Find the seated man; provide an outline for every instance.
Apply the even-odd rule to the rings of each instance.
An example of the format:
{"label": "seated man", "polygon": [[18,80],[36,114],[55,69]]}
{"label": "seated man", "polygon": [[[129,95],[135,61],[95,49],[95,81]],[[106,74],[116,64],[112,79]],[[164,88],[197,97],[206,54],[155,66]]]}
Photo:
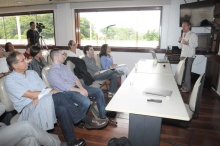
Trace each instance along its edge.
{"label": "seated man", "polygon": [[65,60],[65,56],[64,56],[62,51],[58,49],[54,49],[50,51],[50,56],[53,62],[51,69],[48,72],[48,79],[50,83],[53,87],[54,89],[62,91],[72,91],[71,93],[73,97],[81,101],[89,99],[86,97],[94,97],[97,103],[98,108],[99,112],[99,118],[102,119],[107,119],[106,117],[106,113],[105,109],[106,105],[103,93],[101,89],[87,86],[82,86],[82,85],[79,80],[71,70],[67,66],[63,64]]}
{"label": "seated man", "polygon": [[86,142],[82,139],[76,140],[75,134],[73,128],[73,123],[77,123],[82,120],[88,125],[94,128],[100,128],[105,127],[107,123],[102,120],[98,120],[89,118],[86,114],[90,105],[90,101],[88,100],[83,102],[79,102],[74,99],[70,93],[66,92],[61,92],[55,93],[58,91],[53,90],[39,99],[42,94],[41,91],[47,87],[36,72],[31,70],[27,70],[28,66],[27,60],[25,58],[22,53],[16,52],[12,52],[7,59],[8,66],[14,71],[6,77],[5,84],[6,91],[7,91],[16,111],[21,114],[18,121],[31,121],[37,125],[44,130],[48,130],[54,128],[54,123],[56,123],[56,117],[58,118],[59,122],[68,146],[84,146]]}
{"label": "seated man", "polygon": [[54,136],[41,129],[33,123],[27,121],[23,122],[25,121],[8,126],[3,126],[0,122],[0,145],[3,146],[43,146],[66,146],[66,143],[60,142],[60,140]]}
{"label": "seated man", "polygon": [[85,57],[81,58],[85,61],[87,68],[88,72],[92,75],[95,80],[103,80],[108,79],[112,80],[110,82],[110,87],[108,95],[109,97],[113,97],[116,92],[117,88],[117,82],[118,74],[117,72],[112,70],[108,70],[102,73],[99,71],[103,70],[98,66],[97,67],[96,62],[94,56],[94,50],[92,46],[88,45],[86,46],[85,46],[83,51],[85,55]]}
{"label": "seated man", "polygon": [[85,56],[84,55],[82,51],[83,50],[78,49],[77,46],[76,42],[74,40],[70,40],[68,43],[69,50],[67,52],[67,56],[70,57],[77,57],[81,58]]}

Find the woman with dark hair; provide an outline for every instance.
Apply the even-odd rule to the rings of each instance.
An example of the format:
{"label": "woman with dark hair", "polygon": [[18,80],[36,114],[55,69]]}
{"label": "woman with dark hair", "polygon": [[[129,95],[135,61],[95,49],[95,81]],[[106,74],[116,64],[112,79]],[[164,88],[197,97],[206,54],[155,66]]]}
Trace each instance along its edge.
{"label": "woman with dark hair", "polygon": [[129,71],[126,66],[125,64],[117,65],[119,64],[114,63],[113,58],[110,53],[111,53],[111,48],[107,45],[109,44],[103,44],[101,47],[100,54],[99,52],[101,66],[104,70],[111,69],[115,69],[124,73],[123,74],[121,77],[121,83],[123,83],[125,79],[129,72]]}
{"label": "woman with dark hair", "polygon": [[4,55],[6,58],[10,55],[9,54],[15,51],[14,48],[13,44],[11,42],[7,42],[5,45],[5,51]]}
{"label": "woman with dark hair", "polygon": [[32,46],[30,49],[30,55],[33,57],[30,63],[29,64],[29,68],[32,70],[36,71],[41,78],[41,74],[43,67],[47,65],[47,63],[42,55],[42,52],[40,47],[38,46]]}

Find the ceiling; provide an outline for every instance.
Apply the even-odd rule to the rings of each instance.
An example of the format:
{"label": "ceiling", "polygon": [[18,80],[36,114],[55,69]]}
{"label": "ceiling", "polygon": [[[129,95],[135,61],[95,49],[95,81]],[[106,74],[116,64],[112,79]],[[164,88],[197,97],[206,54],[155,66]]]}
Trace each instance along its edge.
{"label": "ceiling", "polygon": [[[71,2],[75,3],[86,2],[97,2],[112,1],[118,1],[116,0],[0,0],[0,8],[7,7],[23,6],[37,5],[46,4],[62,3]],[[129,1],[133,1],[131,0],[126,0]]]}

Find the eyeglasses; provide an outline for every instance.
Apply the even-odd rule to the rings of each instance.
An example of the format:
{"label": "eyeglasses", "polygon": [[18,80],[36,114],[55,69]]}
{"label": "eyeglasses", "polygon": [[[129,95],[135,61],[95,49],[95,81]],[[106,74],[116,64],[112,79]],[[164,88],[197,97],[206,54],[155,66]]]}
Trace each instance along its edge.
{"label": "eyeglasses", "polygon": [[21,61],[19,61],[16,63],[14,64],[21,63],[27,62],[27,58],[22,59]]}

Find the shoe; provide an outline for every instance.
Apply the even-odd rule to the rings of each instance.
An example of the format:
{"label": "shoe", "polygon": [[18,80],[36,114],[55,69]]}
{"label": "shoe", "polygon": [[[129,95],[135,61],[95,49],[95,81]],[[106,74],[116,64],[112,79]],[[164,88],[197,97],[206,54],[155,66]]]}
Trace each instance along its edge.
{"label": "shoe", "polygon": [[102,118],[108,120],[108,124],[114,126],[118,127],[117,126],[117,122],[109,118],[105,117],[106,118]]}
{"label": "shoe", "polygon": [[77,139],[79,140],[75,140],[75,142],[69,142],[68,141],[67,146],[85,146],[86,144],[86,143],[85,139]]}
{"label": "shoe", "polygon": [[85,128],[88,130],[96,130],[104,128],[106,125],[107,127],[108,121],[107,119],[94,119],[93,117],[91,124],[89,124],[85,123]]}
{"label": "shoe", "polygon": [[108,97],[111,98],[114,96],[114,93],[110,92],[108,92]]}

